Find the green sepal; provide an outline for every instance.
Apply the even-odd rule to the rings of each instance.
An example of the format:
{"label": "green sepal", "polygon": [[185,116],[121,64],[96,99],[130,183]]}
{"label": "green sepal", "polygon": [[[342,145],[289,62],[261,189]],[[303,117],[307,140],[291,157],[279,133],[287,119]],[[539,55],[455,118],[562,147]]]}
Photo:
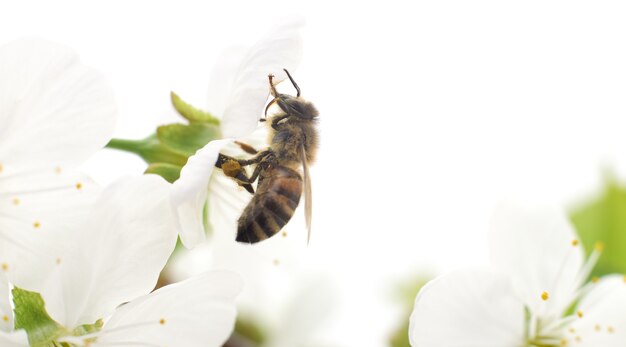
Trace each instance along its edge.
{"label": "green sepal", "polygon": [[175,92],[171,92],[171,101],[173,106],[179,114],[188,120],[192,123],[206,123],[216,125],[220,124],[219,120],[207,112],[194,107],[181,99]]}
{"label": "green sepal", "polygon": [[410,347],[409,334],[409,320],[414,307],[414,302],[417,295],[421,289],[432,277],[430,276],[419,275],[404,283],[399,283],[395,293],[398,302],[403,308],[403,312],[399,318],[399,322],[396,329],[389,338],[389,347]]}
{"label": "green sepal", "polygon": [[603,192],[593,200],[574,210],[570,217],[588,254],[594,250],[596,244],[600,242],[605,246],[593,271],[591,276],[600,276],[613,273],[626,273],[626,188],[618,183],[615,179],[607,177]]}
{"label": "green sepal", "polygon": [[163,163],[153,163],[148,166],[144,173],[147,174],[155,174],[160,176],[170,183],[176,182],[180,176],[180,172],[182,168],[181,166],[171,164]]}
{"label": "green sepal", "polygon": [[243,337],[247,340],[251,341],[256,345],[262,345],[267,339],[266,335],[261,327],[257,324],[255,320],[250,320],[243,317],[240,314],[237,318],[234,329],[233,335]]}
{"label": "green sepal", "polygon": [[188,156],[182,153],[176,151],[161,143],[160,142],[156,134],[154,134],[142,140],[135,140],[113,139],[108,143],[106,147],[125,151],[137,154],[145,161],[149,164],[156,163],[167,163],[182,166],[186,163]]}
{"label": "green sepal", "polygon": [[104,323],[102,319],[98,319],[94,324],[84,324],[77,327],[72,331],[72,335],[76,336],[80,336],[95,333],[101,330],[103,326]]}
{"label": "green sepal", "polygon": [[189,156],[193,155],[197,150],[203,147],[210,141],[221,138],[220,130],[218,126],[212,124],[202,123],[193,123],[188,125],[177,123],[160,126],[157,129],[157,137],[161,144],[176,152]]}
{"label": "green sepal", "polygon": [[15,330],[24,329],[27,333],[30,346],[35,347],[41,347],[48,346],[57,338],[66,334],[66,330],[49,316],[45,308],[45,304],[40,294],[15,287],[12,290],[14,304],[15,320]]}

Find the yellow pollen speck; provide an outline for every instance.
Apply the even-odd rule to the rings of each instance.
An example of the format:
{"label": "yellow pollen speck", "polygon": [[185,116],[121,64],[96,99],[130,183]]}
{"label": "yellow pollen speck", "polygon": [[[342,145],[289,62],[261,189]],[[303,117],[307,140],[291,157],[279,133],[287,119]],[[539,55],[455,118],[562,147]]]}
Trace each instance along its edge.
{"label": "yellow pollen speck", "polygon": [[599,278],[595,276],[593,278],[592,276],[591,282],[593,283],[597,283],[599,280]]}
{"label": "yellow pollen speck", "polygon": [[596,251],[601,252],[604,250],[604,243],[602,242],[597,242],[594,247]]}
{"label": "yellow pollen speck", "polygon": [[549,298],[549,293],[545,291],[541,294],[541,299],[545,301],[547,301]]}
{"label": "yellow pollen speck", "polygon": [[596,332],[597,330],[597,332],[601,331],[601,326],[598,324],[596,324],[594,328]]}
{"label": "yellow pollen speck", "polygon": [[623,280],[626,284],[626,275],[623,276]]}
{"label": "yellow pollen speck", "polygon": [[75,186],[77,190],[80,190],[82,187],[82,183],[78,182]]}
{"label": "yellow pollen speck", "polygon": [[33,227],[35,228],[39,228],[41,227],[41,223],[38,221],[37,221],[33,223]]}
{"label": "yellow pollen speck", "polygon": [[9,317],[6,315],[5,314],[2,318],[4,322],[8,322],[9,321]]}
{"label": "yellow pollen speck", "polygon": [[579,242],[577,239],[573,239],[575,240],[571,240],[573,241],[571,242],[572,246],[576,246],[580,243]]}
{"label": "yellow pollen speck", "polygon": [[581,318],[583,317],[583,312],[582,311],[578,311],[577,314],[578,317]]}
{"label": "yellow pollen speck", "polygon": [[2,270],[6,272],[6,270],[7,272],[9,268],[8,264],[4,263],[2,263],[1,266]]}
{"label": "yellow pollen speck", "polygon": [[12,201],[15,206],[16,204],[16,206],[20,204],[20,199],[18,198],[14,198]]}
{"label": "yellow pollen speck", "polygon": [[614,328],[612,326],[608,326],[607,329],[608,332],[610,333],[614,333]]}
{"label": "yellow pollen speck", "polygon": [[282,231],[282,236],[285,237],[287,237],[287,233],[285,230],[283,233]]}
{"label": "yellow pollen speck", "polygon": [[166,322],[164,318],[162,318],[159,320],[159,324],[164,325]]}
{"label": "yellow pollen speck", "polygon": [[576,331],[574,328],[569,328],[568,331],[573,334],[577,332]]}
{"label": "yellow pollen speck", "polygon": [[566,339],[562,339],[560,342],[560,346],[567,346],[568,344],[568,340]]}

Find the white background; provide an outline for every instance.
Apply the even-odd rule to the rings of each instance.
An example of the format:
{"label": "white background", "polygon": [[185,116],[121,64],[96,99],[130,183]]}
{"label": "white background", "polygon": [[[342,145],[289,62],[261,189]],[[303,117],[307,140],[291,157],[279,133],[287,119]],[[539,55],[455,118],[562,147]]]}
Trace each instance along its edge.
{"label": "white background", "polygon": [[[168,100],[171,89],[197,106],[204,106],[209,74],[219,51],[233,44],[253,44],[277,19],[296,13],[307,17],[304,60],[295,76],[306,98],[315,102],[321,112],[321,151],[312,173],[314,181],[314,232],[311,246],[303,249],[336,281],[340,297],[334,317],[319,337],[333,346],[382,346],[397,319],[391,293],[396,282],[420,272],[436,273],[463,266],[485,264],[488,258],[486,238],[491,212],[499,199],[510,196],[557,204],[567,210],[595,194],[601,188],[602,170],[609,169],[624,178],[626,166],[626,7],[617,1],[474,1],[394,2],[346,4],[303,3],[292,1],[147,2],[115,1],[89,2],[0,2],[0,44],[24,36],[41,36],[76,48],[85,63],[102,71],[116,92],[119,106],[117,137],[140,138],[149,134],[156,125],[177,120]],[[110,151],[98,154],[85,168],[103,184],[123,174],[139,174],[146,166],[137,158]],[[291,233],[304,233],[304,227],[290,225]]]}

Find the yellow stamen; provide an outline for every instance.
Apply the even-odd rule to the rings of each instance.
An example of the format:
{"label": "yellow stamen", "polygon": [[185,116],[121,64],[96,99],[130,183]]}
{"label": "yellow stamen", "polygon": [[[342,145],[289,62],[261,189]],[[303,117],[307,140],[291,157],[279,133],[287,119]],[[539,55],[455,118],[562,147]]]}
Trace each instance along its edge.
{"label": "yellow stamen", "polygon": [[280,263],[281,262],[277,259],[274,259],[273,261],[273,265],[278,266]]}
{"label": "yellow stamen", "polygon": [[571,245],[575,247],[576,246],[579,244],[579,240],[575,239],[573,241],[572,239]]}
{"label": "yellow stamen", "polygon": [[603,242],[597,242],[594,247],[596,251],[601,252],[603,251],[605,246]]}
{"label": "yellow stamen", "polygon": [[58,266],[61,262],[61,259],[62,258],[58,257],[56,259],[56,263]]}
{"label": "yellow stamen", "polygon": [[591,282],[593,283],[597,283],[599,280],[599,278],[595,276],[593,278],[592,276]]}
{"label": "yellow stamen", "polygon": [[594,331],[600,332],[601,330],[601,326],[598,324],[596,324],[594,328],[596,330]]}
{"label": "yellow stamen", "polygon": [[583,317],[583,312],[582,311],[578,311],[577,314],[578,317],[581,318]]}
{"label": "yellow stamen", "polygon": [[543,301],[547,301],[549,298],[549,293],[545,291],[541,294],[541,297]]}
{"label": "yellow stamen", "polygon": [[20,199],[18,198],[14,198],[12,201],[15,206],[16,204],[16,206],[20,204]]}
{"label": "yellow stamen", "polygon": [[62,170],[63,169],[59,166],[57,166],[54,171],[55,171],[56,174],[61,174]]}
{"label": "yellow stamen", "polygon": [[568,340],[566,339],[562,339],[560,342],[560,346],[567,346],[568,344]]}
{"label": "yellow stamen", "polygon": [[77,190],[80,190],[82,187],[82,183],[78,182],[75,186]]}
{"label": "yellow stamen", "polygon": [[7,272],[9,268],[8,264],[4,263],[2,263],[1,266],[2,270],[6,272],[6,270]]}
{"label": "yellow stamen", "polygon": [[285,237],[287,237],[287,233],[285,230],[283,233],[282,231],[282,236]]}
{"label": "yellow stamen", "polygon": [[166,322],[164,318],[162,318],[159,320],[159,324],[164,325]]}
{"label": "yellow stamen", "polygon": [[608,326],[607,329],[608,333],[614,333],[614,328],[612,326]]}
{"label": "yellow stamen", "polygon": [[4,322],[8,322],[9,321],[9,317],[6,315],[5,314],[2,318]]}
{"label": "yellow stamen", "polygon": [[39,221],[35,221],[33,224],[34,229],[35,228],[39,228],[41,227],[41,223]]}

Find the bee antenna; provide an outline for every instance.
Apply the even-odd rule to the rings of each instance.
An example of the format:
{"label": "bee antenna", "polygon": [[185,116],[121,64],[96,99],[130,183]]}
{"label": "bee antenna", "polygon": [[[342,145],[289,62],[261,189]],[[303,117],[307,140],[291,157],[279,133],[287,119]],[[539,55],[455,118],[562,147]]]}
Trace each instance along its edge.
{"label": "bee antenna", "polygon": [[295,96],[299,97],[301,93],[301,92],[299,87],[292,77],[290,73],[289,73],[287,69],[283,69],[286,73],[291,82],[295,88],[297,92],[297,95]]}
{"label": "bee antenna", "polygon": [[264,114],[266,118],[267,117],[267,113],[269,108],[277,101],[279,101],[277,100],[280,98],[276,97],[266,106]]}

